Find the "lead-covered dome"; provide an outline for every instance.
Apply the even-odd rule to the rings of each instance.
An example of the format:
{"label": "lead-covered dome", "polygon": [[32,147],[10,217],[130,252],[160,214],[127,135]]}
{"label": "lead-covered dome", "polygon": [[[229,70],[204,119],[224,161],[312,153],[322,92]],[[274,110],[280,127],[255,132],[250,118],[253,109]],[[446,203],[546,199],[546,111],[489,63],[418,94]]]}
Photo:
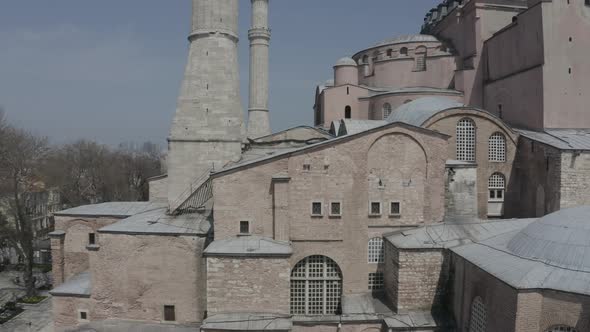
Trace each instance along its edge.
{"label": "lead-covered dome", "polygon": [[343,57],[336,62],[335,66],[357,66],[357,64],[355,60],[349,57]]}
{"label": "lead-covered dome", "polygon": [[590,272],[590,206],[579,207],[561,210],[541,218],[527,226],[510,240],[507,247],[510,252],[520,257],[540,261],[558,267],[579,271]]}

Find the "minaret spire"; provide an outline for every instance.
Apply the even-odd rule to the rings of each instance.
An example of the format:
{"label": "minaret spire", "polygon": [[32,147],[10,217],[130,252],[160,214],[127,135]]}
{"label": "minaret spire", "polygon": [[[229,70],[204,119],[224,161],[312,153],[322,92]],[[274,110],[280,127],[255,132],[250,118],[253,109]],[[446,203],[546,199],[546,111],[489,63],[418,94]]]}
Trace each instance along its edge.
{"label": "minaret spire", "polygon": [[193,0],[192,30],[189,37],[190,45],[188,60],[169,139],[168,176],[168,196],[171,210],[175,209],[192,186],[198,185],[198,180],[212,168],[219,169],[232,161],[237,161],[241,156],[241,148],[244,137],[243,116],[240,98],[238,58],[238,22],[239,0]]}
{"label": "minaret spire", "polygon": [[249,31],[250,51],[249,109],[248,132],[248,138],[257,138],[271,134],[269,114],[269,48],[271,36],[268,19],[269,4],[269,0],[252,0],[252,25]]}

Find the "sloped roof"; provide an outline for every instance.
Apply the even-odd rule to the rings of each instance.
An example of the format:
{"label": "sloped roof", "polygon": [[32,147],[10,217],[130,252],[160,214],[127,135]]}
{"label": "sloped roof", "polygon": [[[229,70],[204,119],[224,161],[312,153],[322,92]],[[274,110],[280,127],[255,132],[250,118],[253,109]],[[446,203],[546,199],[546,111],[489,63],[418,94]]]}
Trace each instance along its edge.
{"label": "sloped roof", "polygon": [[140,234],[173,235],[207,235],[212,225],[212,215],[211,202],[209,202],[206,210],[201,213],[186,214],[175,216],[168,215],[166,207],[141,213],[122,220],[108,226],[104,227],[99,230],[100,233],[122,234]]}
{"label": "sloped roof", "polygon": [[250,256],[283,256],[287,257],[294,253],[290,243],[257,236],[241,236],[239,237],[217,240],[213,242],[205,249],[204,254],[206,256],[227,256],[231,257]]}
{"label": "sloped roof", "polygon": [[101,216],[123,218],[154,209],[159,209],[167,206],[166,203],[158,202],[110,202],[98,204],[81,206],[61,211],[54,214],[57,216]]}
{"label": "sloped roof", "polygon": [[514,129],[520,134],[530,139],[552,146],[561,150],[590,150],[590,129],[546,129],[542,131],[535,131],[523,129]]}
{"label": "sloped roof", "polygon": [[375,128],[388,124],[388,122],[384,120],[364,120],[342,119],[339,127],[338,136],[340,136],[344,134],[349,135],[355,134],[369,130]]}
{"label": "sloped roof", "polygon": [[72,277],[64,283],[50,291],[50,294],[54,296],[61,296],[86,297],[90,297],[91,293],[91,276],[89,271],[86,271]]}
{"label": "sloped roof", "polygon": [[243,313],[225,313],[212,315],[204,320],[201,330],[205,331],[210,330],[217,331],[221,330],[232,331],[261,331],[265,330],[274,331],[291,331],[292,327],[292,319],[288,316],[283,316],[275,314],[255,313]]}
{"label": "sloped roof", "polygon": [[423,97],[403,105],[394,110],[391,115],[387,118],[387,122],[402,122],[416,126],[422,126],[428,119],[442,111],[453,108],[464,107],[464,104],[448,98],[440,97]]}

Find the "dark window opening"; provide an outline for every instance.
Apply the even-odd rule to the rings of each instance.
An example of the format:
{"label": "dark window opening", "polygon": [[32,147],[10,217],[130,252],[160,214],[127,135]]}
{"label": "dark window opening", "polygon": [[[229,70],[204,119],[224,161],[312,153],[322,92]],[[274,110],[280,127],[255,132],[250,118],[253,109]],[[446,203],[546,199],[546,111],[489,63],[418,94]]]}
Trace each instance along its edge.
{"label": "dark window opening", "polygon": [[337,216],[341,215],[341,203],[339,202],[332,202],[331,205],[331,215]]}
{"label": "dark window opening", "polygon": [[352,114],[350,113],[352,113],[351,108],[350,106],[346,106],[345,109],[345,117],[346,119],[350,119],[352,118]]}
{"label": "dark window opening", "polygon": [[590,6],[590,0],[585,0],[585,4],[586,6]]}
{"label": "dark window opening", "polygon": [[95,245],[96,243],[96,234],[94,233],[89,233],[88,240],[89,245]]}
{"label": "dark window opening", "polygon": [[240,233],[243,234],[249,234],[250,232],[249,222],[247,221],[240,221]]}
{"label": "dark window opening", "polygon": [[164,320],[167,321],[176,321],[175,314],[175,306],[170,305],[166,305],[165,307],[164,305]]}
{"label": "dark window opening", "polygon": [[[573,38],[571,37],[569,37],[569,42],[572,42],[573,40]],[[589,1],[590,1],[590,0],[587,0]]]}
{"label": "dark window opening", "polygon": [[400,50],[400,54],[405,56],[408,55],[408,48],[404,47],[403,46]]}
{"label": "dark window opening", "polygon": [[373,215],[380,215],[381,213],[381,203],[379,202],[371,202],[370,213]]}
{"label": "dark window opening", "polygon": [[388,49],[387,51],[387,55],[388,57],[392,57],[393,50],[392,49]]}
{"label": "dark window opening", "polygon": [[515,15],[512,19],[513,24],[514,23],[517,23],[518,21],[518,17],[516,16]]}
{"label": "dark window opening", "polygon": [[399,202],[391,202],[390,210],[390,214],[393,215],[400,215],[401,211],[401,207]]}
{"label": "dark window opening", "polygon": [[322,203],[320,202],[313,202],[312,205],[312,215],[317,216],[321,216],[322,214]]}
{"label": "dark window opening", "polygon": [[351,94],[350,93],[350,89],[351,88],[347,87],[347,95]]}
{"label": "dark window opening", "polygon": [[502,119],[503,119],[503,106],[502,104],[498,104],[498,108],[499,118]]}
{"label": "dark window opening", "polygon": [[81,311],[80,314],[80,319],[82,320],[86,320],[88,319],[88,315],[87,312],[83,311]]}
{"label": "dark window opening", "polygon": [[571,66],[568,70],[568,73],[571,74],[572,74],[572,70]]}

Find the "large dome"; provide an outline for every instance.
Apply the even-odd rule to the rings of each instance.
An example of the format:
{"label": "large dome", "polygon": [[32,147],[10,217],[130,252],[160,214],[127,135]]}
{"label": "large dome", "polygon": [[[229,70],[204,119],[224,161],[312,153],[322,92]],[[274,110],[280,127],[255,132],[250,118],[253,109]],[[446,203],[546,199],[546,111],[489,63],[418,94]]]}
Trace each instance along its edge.
{"label": "large dome", "polygon": [[529,225],[513,237],[508,244],[508,251],[522,258],[535,260],[559,267],[579,271],[590,272],[590,206],[579,207],[561,210],[539,219]]}

